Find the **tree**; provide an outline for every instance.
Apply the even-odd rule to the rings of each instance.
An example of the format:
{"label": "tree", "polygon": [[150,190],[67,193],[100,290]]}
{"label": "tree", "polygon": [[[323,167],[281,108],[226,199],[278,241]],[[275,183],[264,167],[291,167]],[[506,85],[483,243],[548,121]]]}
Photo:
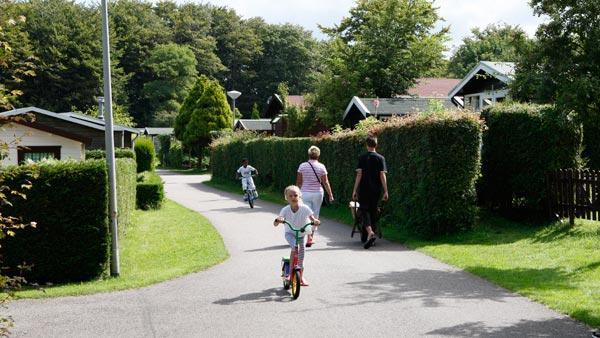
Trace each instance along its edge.
{"label": "tree", "polygon": [[536,35],[537,40],[520,61],[517,66],[515,80],[511,87],[511,95],[518,100],[531,100],[542,103],[554,103],[566,114],[572,115],[584,125],[584,156],[589,157],[589,167],[600,168],[600,96],[600,57],[600,26],[597,21],[600,16],[600,4],[596,1],[538,0],[531,1],[535,14],[549,16],[549,21],[539,26]]}
{"label": "tree", "polygon": [[472,35],[463,39],[461,44],[451,57],[448,66],[448,72],[451,77],[462,78],[467,75],[469,71],[481,61],[516,62],[531,43],[524,30],[518,26],[491,24],[484,29],[474,28],[471,31]]}
{"label": "tree", "polygon": [[252,107],[251,118],[252,119],[260,119],[260,112],[258,106],[259,105],[255,102]]}
{"label": "tree", "polygon": [[343,59],[351,73],[355,73],[363,88],[368,88],[375,96],[386,97],[405,93],[415,82],[415,78],[431,75],[431,70],[438,70],[443,61],[444,43],[448,38],[448,27],[435,32],[434,27],[440,18],[430,0],[358,0],[356,6],[350,10],[350,16],[342,20],[340,24],[323,30],[333,38],[339,38],[347,52]]}
{"label": "tree", "polygon": [[[132,127],[136,126],[133,119],[127,111],[125,107],[114,102],[112,106],[113,110],[113,123],[125,126]],[[91,107],[82,113],[92,117],[98,117],[98,107]]]}
{"label": "tree", "polygon": [[195,85],[190,91],[177,116],[175,127],[175,134],[178,139],[181,140],[185,148],[190,151],[201,160],[204,149],[210,142],[210,132],[231,128],[232,123],[231,116],[231,111],[226,98],[224,89],[216,80],[212,80],[204,75],[200,76]]}
{"label": "tree", "polygon": [[[27,33],[22,28],[26,21],[25,16],[19,15],[13,18],[8,11],[0,11],[0,109],[12,109],[18,101],[18,97],[23,94],[23,79],[29,77],[35,76],[35,64],[36,60],[33,54]],[[1,10],[4,6],[0,5]]]}
{"label": "tree", "polygon": [[192,51],[187,47],[178,45],[170,42],[169,44],[157,45],[150,55],[150,57],[144,62],[144,66],[150,69],[153,76],[153,80],[145,83],[143,91],[149,107],[147,121],[152,121],[154,125],[160,125],[171,126],[189,90],[194,83],[197,74],[196,67],[196,59]]}

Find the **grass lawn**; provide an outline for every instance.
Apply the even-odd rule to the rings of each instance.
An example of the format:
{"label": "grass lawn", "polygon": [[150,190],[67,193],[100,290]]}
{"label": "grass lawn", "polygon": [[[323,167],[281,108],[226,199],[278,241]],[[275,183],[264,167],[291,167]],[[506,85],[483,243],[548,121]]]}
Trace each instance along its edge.
{"label": "grass lawn", "polygon": [[[571,316],[594,327],[600,327],[600,222],[577,220],[576,225],[572,228],[566,223],[557,222],[543,226],[512,222],[500,217],[482,212],[479,218],[478,224],[474,230],[459,235],[449,236],[433,241],[424,241],[402,233],[398,228],[391,225],[384,227],[384,238],[405,244],[409,247],[427,254],[451,265],[456,266],[544,304],[553,309]],[[349,224],[352,222],[349,210],[343,205],[322,208],[321,215]],[[282,193],[265,191],[259,188],[261,199],[284,204]],[[208,185],[228,191],[241,193],[240,187],[231,182],[209,182]]]}
{"label": "grass lawn", "polygon": [[144,286],[167,280],[190,273],[202,270],[224,261],[228,255],[221,237],[205,217],[170,200],[166,200],[161,210],[135,210],[132,225],[127,231],[126,236],[120,240],[120,246],[121,276],[114,278],[109,277],[105,279],[87,282],[52,286],[44,286],[45,292],[37,290],[25,290],[17,292],[17,298],[37,298],[87,294],[135,288]]}

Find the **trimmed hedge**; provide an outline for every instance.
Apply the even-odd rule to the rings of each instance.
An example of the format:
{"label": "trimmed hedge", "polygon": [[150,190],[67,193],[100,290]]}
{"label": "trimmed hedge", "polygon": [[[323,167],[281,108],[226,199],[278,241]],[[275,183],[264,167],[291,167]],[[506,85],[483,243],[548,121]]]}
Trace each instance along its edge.
{"label": "trimmed hedge", "polygon": [[155,160],[156,154],[154,145],[152,141],[149,137],[140,137],[135,139],[135,146],[134,148],[136,156],[137,166],[137,172],[140,173],[146,171],[154,171]]}
{"label": "trimmed hedge", "polygon": [[[475,115],[454,113],[411,117],[397,120],[376,126],[379,139],[378,151],[386,157],[389,171],[388,184],[391,205],[385,208],[391,220],[400,227],[425,238],[429,238],[471,227],[474,223],[476,211],[475,200],[475,181],[479,173],[481,124]],[[358,156],[365,151],[364,135],[355,131],[317,139],[301,138],[266,138],[250,140],[218,140],[212,144],[211,163],[213,178],[233,181],[241,159],[245,157],[249,158],[250,164],[258,169],[260,174],[256,179],[258,188],[267,186],[283,192],[284,187],[295,182],[298,165],[307,159],[307,148],[314,143],[321,149],[321,160],[327,167],[332,188],[337,200],[345,206],[351,197]]]}
{"label": "trimmed hedge", "polygon": [[136,188],[137,192],[136,195],[137,207],[142,210],[153,209],[159,209],[162,205],[164,198],[164,184],[159,175],[153,172],[143,172],[138,175],[138,182]]}
{"label": "trimmed hedge", "polygon": [[[135,160],[135,153],[132,149],[126,148],[115,148],[115,158],[130,158]],[[88,159],[102,159],[106,158],[106,154],[105,150],[101,149],[95,149],[91,150],[86,150],[85,154],[85,158]]]}
{"label": "trimmed hedge", "polygon": [[130,158],[116,158],[117,199],[118,215],[118,225],[120,234],[125,234],[127,229],[131,224],[132,216],[136,206],[136,163],[134,159]]}
{"label": "trimmed hedge", "polygon": [[2,255],[6,266],[14,268],[24,263],[33,265],[32,271],[24,273],[29,282],[63,282],[88,280],[103,274],[108,266],[110,241],[108,225],[108,199],[107,170],[104,162],[99,160],[78,162],[68,161],[59,161],[9,168],[2,172],[5,178],[5,184],[10,185],[18,184],[27,170],[36,172],[40,175],[32,181],[32,189],[28,191],[26,200],[16,200],[12,207],[2,206],[1,213],[12,215],[24,215],[24,222],[37,221],[37,227],[23,229],[17,232],[15,236],[2,239]]}
{"label": "trimmed hedge", "polygon": [[481,113],[488,129],[483,133],[482,163],[482,178],[478,185],[478,195],[480,202],[492,208],[507,211],[513,209],[521,209],[530,214],[544,215],[546,207],[546,189],[545,176],[547,172],[562,168],[577,168],[580,162],[581,138],[580,128],[566,117],[558,112],[551,106],[512,103],[495,105]]}

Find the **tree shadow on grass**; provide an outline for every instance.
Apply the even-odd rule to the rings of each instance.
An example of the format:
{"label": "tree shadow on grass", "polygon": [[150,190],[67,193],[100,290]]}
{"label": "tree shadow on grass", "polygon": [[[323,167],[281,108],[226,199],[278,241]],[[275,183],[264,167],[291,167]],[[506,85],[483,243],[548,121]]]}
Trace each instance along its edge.
{"label": "tree shadow on grass", "polygon": [[288,302],[292,300],[290,295],[287,291],[282,289],[280,286],[276,288],[272,288],[257,292],[253,292],[240,295],[236,297],[230,298],[226,298],[215,301],[213,304],[224,305],[231,305],[242,304],[255,303],[278,302]]}
{"label": "tree shadow on grass", "polygon": [[590,337],[590,331],[585,327],[567,318],[550,318],[545,320],[522,320],[517,323],[507,326],[488,326],[481,322],[469,322],[458,325],[434,330],[426,333],[428,335],[462,337],[490,337],[494,338],[498,337]]}

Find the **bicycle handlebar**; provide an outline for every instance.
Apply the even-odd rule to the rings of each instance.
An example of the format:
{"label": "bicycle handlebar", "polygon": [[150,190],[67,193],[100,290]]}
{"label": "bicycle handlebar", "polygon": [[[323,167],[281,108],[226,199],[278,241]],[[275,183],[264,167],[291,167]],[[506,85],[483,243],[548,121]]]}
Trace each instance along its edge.
{"label": "bicycle handlebar", "polygon": [[294,228],[292,224],[291,224],[285,220],[282,223],[286,224],[292,231],[299,232],[304,232],[307,226],[312,225],[314,225],[314,221],[313,223],[312,221],[299,228]]}

